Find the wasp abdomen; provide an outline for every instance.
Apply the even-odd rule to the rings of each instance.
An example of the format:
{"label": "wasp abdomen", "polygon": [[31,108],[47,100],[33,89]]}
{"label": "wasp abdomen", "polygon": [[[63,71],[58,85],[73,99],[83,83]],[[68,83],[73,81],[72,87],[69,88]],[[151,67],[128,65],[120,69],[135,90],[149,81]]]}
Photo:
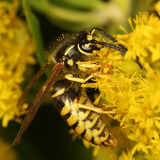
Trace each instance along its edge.
{"label": "wasp abdomen", "polygon": [[[55,92],[53,92],[52,96],[54,99],[54,95],[58,95],[55,98],[56,101],[60,112],[60,114],[66,121],[69,127],[70,127],[79,135],[86,140],[96,145],[111,146],[116,146],[116,141],[112,136],[105,124],[101,119],[100,115],[93,111],[87,109],[83,109],[79,106],[84,105],[89,105],[94,107],[90,100],[85,97],[79,96],[79,99],[83,99],[83,102],[80,103],[77,99],[78,99],[76,95],[77,95],[73,90],[71,91],[68,85],[68,88],[64,88],[66,84],[67,83],[60,83],[58,85],[56,84],[55,90],[58,86],[58,89],[55,94]],[[64,92],[60,94],[57,94],[61,90],[65,91]],[[60,89],[60,85],[63,86],[64,87]],[[64,81],[68,81],[70,84],[71,82],[67,80]]]}

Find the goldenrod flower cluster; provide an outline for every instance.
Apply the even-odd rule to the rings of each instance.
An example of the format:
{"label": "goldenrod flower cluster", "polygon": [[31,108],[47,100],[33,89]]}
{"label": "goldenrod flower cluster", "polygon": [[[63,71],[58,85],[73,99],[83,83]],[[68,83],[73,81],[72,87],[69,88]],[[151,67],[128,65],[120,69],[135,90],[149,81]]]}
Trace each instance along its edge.
{"label": "goldenrod flower cluster", "polygon": [[[16,107],[17,103],[22,91],[21,92],[20,84],[24,79],[24,73],[26,69],[26,65],[29,64],[33,64],[34,62],[34,58],[33,60],[32,54],[34,50],[32,42],[25,24],[21,19],[17,17],[16,13],[18,5],[18,1],[14,0],[12,4],[7,1],[1,1],[0,4],[0,59],[0,119],[2,119],[2,123],[3,127],[6,127],[9,121],[13,119],[17,116],[24,114],[24,109],[20,110]],[[26,107],[26,105],[23,106]]]}
{"label": "goldenrod flower cluster", "polygon": [[[121,35],[116,35],[118,42],[124,45],[128,50],[124,57],[115,49],[103,48],[99,51],[96,51],[97,59],[93,62],[101,65],[101,69],[94,79],[95,83],[89,83],[81,85],[85,87],[99,88],[100,94],[95,100],[94,104],[103,106],[103,108],[114,112],[114,114],[108,115],[112,118],[105,121],[117,120],[119,123],[112,132],[118,140],[118,149],[119,155],[115,153],[114,159],[125,160],[135,160],[149,159],[160,160],[160,18],[154,13],[143,12],[138,14],[134,19],[129,18],[128,22],[132,31],[129,34],[121,25],[121,29],[126,33]],[[12,4],[5,1],[0,1],[0,73],[0,119],[2,119],[2,125],[6,127],[9,121],[14,119],[25,113],[26,103],[21,110],[17,108],[17,102],[22,92],[19,84],[24,81],[24,74],[27,64],[33,64],[34,60],[32,54],[34,50],[32,42],[25,24],[21,19],[17,17],[16,13],[18,5],[18,1],[14,0]],[[160,0],[154,7],[160,17]],[[0,145],[4,146],[3,142],[0,141]],[[99,37],[103,39],[105,37]]]}
{"label": "goldenrod flower cluster", "polygon": [[[94,79],[95,83],[91,83],[83,85],[85,87],[99,88],[101,93],[94,103],[104,105],[104,108],[112,110],[115,114],[110,116],[119,122],[121,127],[121,131],[124,136],[121,137],[118,126],[113,133],[118,133],[117,138],[119,142],[119,148],[121,155],[116,158],[121,160],[142,159],[152,159],[156,160],[160,159],[160,18],[153,13],[144,12],[139,14],[133,19],[129,18],[130,29],[132,30],[129,34],[122,26],[121,28],[126,33],[121,35],[115,35],[119,42],[124,45],[128,50],[124,57],[117,51],[112,49],[104,48],[99,51],[96,51],[95,54],[98,54],[97,63],[104,64],[108,64],[114,68],[110,69],[106,67],[101,67],[101,74]],[[156,10],[160,15],[160,2],[155,5]],[[121,146],[120,141],[126,141],[122,144],[125,146]],[[141,64],[137,63],[138,60]]]}

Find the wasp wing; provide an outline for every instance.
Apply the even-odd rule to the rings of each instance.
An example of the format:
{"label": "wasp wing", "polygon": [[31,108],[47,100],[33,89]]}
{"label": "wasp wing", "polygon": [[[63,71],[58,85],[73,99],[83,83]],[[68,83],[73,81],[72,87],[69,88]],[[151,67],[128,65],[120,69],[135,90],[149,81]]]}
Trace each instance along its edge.
{"label": "wasp wing", "polygon": [[50,64],[49,62],[45,64],[38,72],[32,79],[28,84],[24,90],[20,98],[19,99],[18,104],[17,102],[17,106],[20,110],[21,109],[24,103],[24,99],[25,100],[28,93],[30,89],[33,85],[41,76],[45,71],[47,68],[51,63]]}
{"label": "wasp wing", "polygon": [[55,81],[55,79],[56,77],[63,67],[63,64],[61,63],[57,63],[52,70],[48,78],[44,83],[41,89],[37,94],[34,100],[33,101],[32,105],[30,106],[29,110],[24,119],[22,124],[16,137],[13,143],[13,145],[15,145],[19,143],[21,138],[23,134],[27,129],[31,123],[35,116],[44,98]]}

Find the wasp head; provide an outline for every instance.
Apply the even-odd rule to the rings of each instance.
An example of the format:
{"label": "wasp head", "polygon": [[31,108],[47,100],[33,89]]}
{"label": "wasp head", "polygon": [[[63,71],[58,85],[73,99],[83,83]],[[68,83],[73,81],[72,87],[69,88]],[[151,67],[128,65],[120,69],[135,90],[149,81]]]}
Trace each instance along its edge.
{"label": "wasp head", "polygon": [[87,60],[91,57],[93,57],[93,50],[97,49],[99,50],[98,46],[89,42],[91,41],[88,40],[88,35],[91,34],[87,31],[82,31],[76,35],[72,35],[68,34],[69,35],[63,35],[63,37],[58,40],[55,46],[51,55],[51,57],[52,61],[56,63],[61,62],[63,62],[64,66],[69,68],[74,67],[78,66],[77,65],[76,63],[79,61],[83,61]]}

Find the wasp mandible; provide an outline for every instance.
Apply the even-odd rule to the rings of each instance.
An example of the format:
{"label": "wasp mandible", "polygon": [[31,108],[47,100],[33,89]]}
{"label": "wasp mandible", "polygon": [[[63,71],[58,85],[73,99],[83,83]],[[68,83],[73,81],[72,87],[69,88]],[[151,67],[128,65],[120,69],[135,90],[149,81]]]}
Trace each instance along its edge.
{"label": "wasp mandible", "polygon": [[51,96],[54,100],[59,111],[61,116],[62,116],[70,127],[79,135],[86,140],[96,145],[103,146],[116,146],[117,142],[110,132],[105,124],[102,120],[100,116],[102,114],[109,114],[113,111],[107,111],[100,108],[95,107],[90,100],[87,95],[85,89],[80,85],[87,82],[97,74],[90,74],[90,70],[95,67],[96,64],[88,66],[80,66],[77,62],[84,62],[87,60],[93,60],[95,57],[94,51],[99,50],[104,47],[111,48],[120,51],[123,55],[128,51],[124,46],[120,44],[116,44],[108,43],[104,41],[98,41],[95,32],[98,32],[108,39],[114,43],[117,43],[117,40],[107,33],[101,29],[95,27],[89,31],[85,30],[77,34],[65,35],[58,39],[56,44],[51,54],[47,64],[41,68],[39,72],[35,76],[28,85],[24,91],[18,103],[18,107],[23,105],[23,102],[29,90],[33,84],[44,72],[48,67],[54,65],[47,80],[44,83],[42,87],[36,96],[31,105],[28,112],[25,117],[18,133],[13,143],[15,145],[20,141],[21,137],[26,130],[29,126],[34,118],[43,100],[47,93],[50,92]]}

